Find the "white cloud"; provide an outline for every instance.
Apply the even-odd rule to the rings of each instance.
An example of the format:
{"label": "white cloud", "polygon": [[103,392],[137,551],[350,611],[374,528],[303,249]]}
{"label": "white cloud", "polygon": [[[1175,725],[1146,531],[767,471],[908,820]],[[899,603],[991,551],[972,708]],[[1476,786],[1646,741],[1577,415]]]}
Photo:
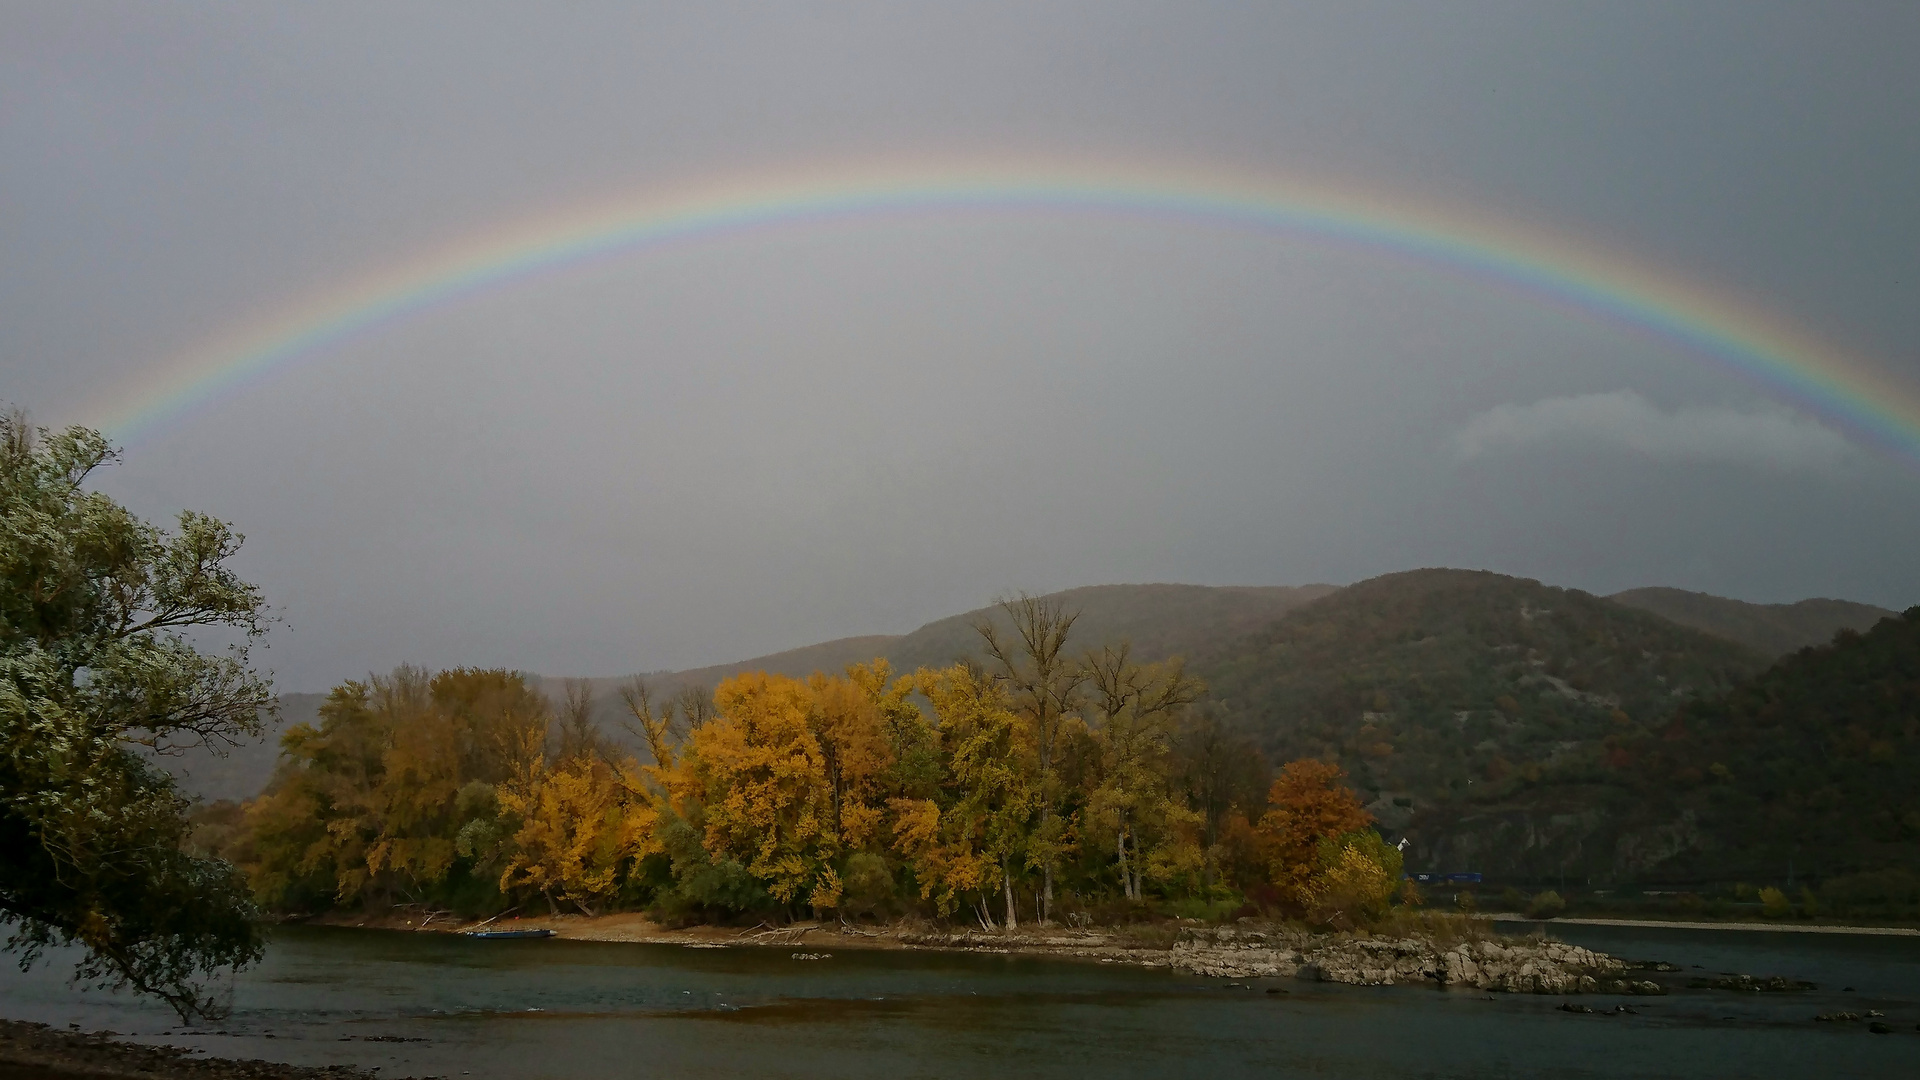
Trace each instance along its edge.
{"label": "white cloud", "polygon": [[1742,409],[1725,405],[1693,406],[1664,411],[1632,390],[1548,398],[1529,404],[1502,404],[1472,416],[1452,440],[1462,461],[1492,453],[1546,443],[1583,444],[1623,449],[1653,459],[1734,462],[1790,471],[1819,471],[1837,466],[1854,452],[1844,436],[1808,417],[1777,407]]}

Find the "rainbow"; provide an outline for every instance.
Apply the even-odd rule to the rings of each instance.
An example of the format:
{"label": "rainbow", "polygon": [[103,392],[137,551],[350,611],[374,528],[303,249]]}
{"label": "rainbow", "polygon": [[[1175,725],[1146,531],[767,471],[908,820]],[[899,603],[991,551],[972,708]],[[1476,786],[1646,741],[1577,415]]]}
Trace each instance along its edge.
{"label": "rainbow", "polygon": [[1184,171],[1099,163],[1001,166],[867,166],[711,181],[680,191],[611,199],[532,219],[445,246],[344,283],[177,355],[93,410],[101,426],[120,440],[137,439],[276,372],[418,314],[525,280],[614,257],[772,228],[844,225],[905,216],[1032,213],[1142,219],[1245,231],[1372,252],[1467,275],[1671,343],[1683,353],[1718,365],[1801,407],[1920,463],[1920,394],[1751,304],[1603,250],[1592,242],[1457,207],[1426,204],[1356,188],[1203,168]]}

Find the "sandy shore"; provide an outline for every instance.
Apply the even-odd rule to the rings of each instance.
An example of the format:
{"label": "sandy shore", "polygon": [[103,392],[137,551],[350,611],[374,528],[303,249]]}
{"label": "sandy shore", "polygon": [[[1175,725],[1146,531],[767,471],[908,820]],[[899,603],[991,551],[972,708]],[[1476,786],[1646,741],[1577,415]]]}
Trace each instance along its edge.
{"label": "sandy shore", "polygon": [[959,927],[942,927],[919,919],[879,925],[819,921],[783,925],[666,927],[637,912],[598,916],[568,915],[511,918],[483,923],[399,914],[384,916],[328,915],[312,920],[312,924],[461,934],[472,930],[551,930],[558,939],[672,945],[690,948],[775,947],[817,953],[857,949],[958,951],[1030,954],[1157,967],[1165,965],[1179,928],[1173,924],[1097,929],[1027,926],[1012,934]]}

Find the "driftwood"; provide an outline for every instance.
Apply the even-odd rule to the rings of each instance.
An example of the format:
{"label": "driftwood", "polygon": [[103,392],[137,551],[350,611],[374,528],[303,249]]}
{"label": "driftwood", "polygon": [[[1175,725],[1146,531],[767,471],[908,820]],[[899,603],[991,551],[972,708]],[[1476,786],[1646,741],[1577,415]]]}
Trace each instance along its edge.
{"label": "driftwood", "polygon": [[468,932],[475,931],[480,929],[508,915],[516,913],[519,909],[517,905],[501,912],[468,928]]}

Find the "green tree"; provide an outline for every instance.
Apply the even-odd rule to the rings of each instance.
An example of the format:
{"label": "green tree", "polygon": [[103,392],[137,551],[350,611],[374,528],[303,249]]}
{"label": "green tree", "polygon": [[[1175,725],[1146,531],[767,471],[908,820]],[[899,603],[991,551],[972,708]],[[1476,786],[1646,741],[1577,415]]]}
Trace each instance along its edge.
{"label": "green tree", "polygon": [[[227,566],[243,539],[219,520],[185,511],[171,535],[85,486],[94,471],[117,456],[100,433],[77,427],[51,434],[16,414],[0,418],[0,920],[15,928],[6,945],[29,965],[51,944],[83,947],[76,978],[101,985],[124,986],[162,998],[186,1019],[217,1011],[206,982],[221,970],[254,962],[262,950],[245,884],[231,865],[184,851],[187,799],[137,749],[164,753],[195,745],[227,746],[260,734],[260,713],[272,707],[269,681],[250,666],[247,646],[265,629],[263,596]],[[237,641],[223,653],[202,653],[187,636],[195,632],[229,634]]]}

